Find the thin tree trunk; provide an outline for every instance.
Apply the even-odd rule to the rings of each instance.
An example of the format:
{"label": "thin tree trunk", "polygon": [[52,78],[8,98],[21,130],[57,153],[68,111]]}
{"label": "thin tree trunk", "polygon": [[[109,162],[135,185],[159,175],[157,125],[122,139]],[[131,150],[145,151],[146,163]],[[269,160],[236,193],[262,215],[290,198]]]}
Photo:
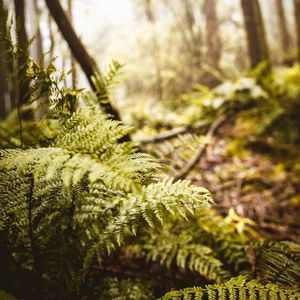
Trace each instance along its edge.
{"label": "thin tree trunk", "polygon": [[286,52],[290,49],[291,43],[290,35],[289,35],[286,17],[284,9],[283,0],[276,0],[276,11],[277,15],[278,27],[280,35],[281,51],[282,55],[285,56]]}
{"label": "thin tree trunk", "polygon": [[190,64],[189,68],[188,73],[192,77],[186,79],[190,82],[199,82],[199,77],[200,71],[202,67],[202,55],[201,48],[202,38],[200,29],[196,30],[195,22],[195,18],[193,6],[191,0],[182,0],[183,8],[183,12],[185,17],[186,27],[188,29],[188,33],[190,37],[191,53],[189,53],[190,60]]}
{"label": "thin tree trunk", "polygon": [[47,19],[49,31],[50,46],[49,51],[49,61],[51,61],[53,59],[54,55],[54,50],[55,44],[53,30],[52,25],[52,21],[50,13],[49,13],[47,17]]}
{"label": "thin tree trunk", "polygon": [[14,0],[17,26],[17,41],[21,52],[18,58],[18,76],[19,90],[18,88],[19,93],[18,97],[19,97],[21,103],[27,103],[27,94],[29,86],[29,82],[25,80],[25,69],[27,58],[28,41],[27,34],[25,26],[25,7],[24,0]]}
{"label": "thin tree trunk", "polygon": [[268,68],[270,68],[270,61],[268,47],[267,43],[265,30],[262,17],[261,11],[258,0],[241,0],[241,5],[244,18],[245,27],[247,36],[247,40],[249,56],[250,58],[251,68],[255,68],[259,64],[264,61],[268,64]]}
{"label": "thin tree trunk", "polygon": [[146,16],[148,21],[151,25],[152,29],[152,39],[153,49],[152,47],[156,76],[156,92],[157,98],[158,100],[162,100],[163,96],[163,89],[162,82],[161,67],[160,48],[159,43],[157,37],[155,25],[155,19],[153,11],[152,2],[151,0],[144,0],[145,10]]}
{"label": "thin tree trunk", "polygon": [[43,65],[43,60],[44,54],[42,37],[40,27],[40,23],[41,11],[39,5],[38,7],[38,2],[37,0],[33,0],[34,7],[35,13],[35,28],[34,26],[35,31],[35,35],[36,53],[36,58],[38,62],[42,65]]}
{"label": "thin tree trunk", "polygon": [[[71,59],[72,77],[72,88],[75,89],[77,88],[77,75],[76,64],[75,59],[72,53],[71,54]],[[68,0],[68,12],[67,10],[69,20],[72,25],[73,21],[73,13],[72,15],[73,2],[72,0]]]}
{"label": "thin tree trunk", "polygon": [[6,115],[6,96],[8,92],[7,71],[7,67],[5,63],[5,58],[3,54],[5,50],[5,45],[6,27],[6,23],[7,13],[4,7],[3,0],[0,0],[0,118],[4,118]]}
{"label": "thin tree trunk", "polygon": [[[25,19],[25,5],[24,0],[14,0],[16,21],[17,23],[17,39],[19,55],[17,60],[18,68],[18,107],[28,102],[29,81],[26,78],[26,69],[28,53],[28,49],[29,45],[25,25],[26,24]],[[22,114],[22,118],[27,119],[32,119],[33,115],[31,111],[27,111]]]}
{"label": "thin tree trunk", "polygon": [[[80,65],[88,80],[92,88],[96,91],[96,88],[93,82],[92,78],[99,70],[94,60],[88,53],[81,41],[76,34],[66,14],[58,0],[45,0],[48,8],[58,27],[64,38],[68,44],[74,56]],[[112,116],[113,119],[120,120],[120,117],[118,112],[109,102],[106,104],[101,105],[105,111]]]}
{"label": "thin tree trunk", "polygon": [[208,64],[214,68],[219,70],[219,63],[221,55],[221,46],[219,30],[219,23],[217,13],[216,4],[217,6],[216,0],[205,0],[204,5],[204,13],[206,21],[206,30],[207,48],[208,46],[207,54]]}
{"label": "thin tree trunk", "polygon": [[294,7],[295,21],[296,25],[297,41],[298,58],[298,62],[300,66],[300,0],[294,0]]}

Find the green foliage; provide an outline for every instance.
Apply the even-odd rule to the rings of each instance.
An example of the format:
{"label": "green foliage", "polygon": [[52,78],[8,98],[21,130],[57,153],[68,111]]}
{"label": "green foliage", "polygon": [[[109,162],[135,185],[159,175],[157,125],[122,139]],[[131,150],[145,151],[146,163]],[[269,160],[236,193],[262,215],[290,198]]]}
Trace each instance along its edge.
{"label": "green foliage", "polygon": [[[256,78],[241,78],[235,82],[227,82],[213,90],[201,89],[198,97],[186,97],[186,101],[191,105],[192,115],[187,108],[173,123],[159,127],[143,128],[138,136],[147,133],[151,139],[155,132],[160,138],[170,126],[175,126],[169,132],[176,132],[176,121],[186,119],[186,125],[177,128],[187,133],[159,140],[154,140],[155,144],[142,143],[142,147],[157,157],[169,174],[177,174],[199,148],[211,144],[216,149],[210,162],[210,149],[203,153],[202,162],[195,166],[194,172],[188,177],[201,184],[208,181],[211,189],[217,191],[216,200],[221,202],[223,197],[228,201],[230,196],[237,209],[247,215],[251,209],[264,210],[267,206],[266,215],[253,214],[255,220],[267,226],[265,231],[259,228],[265,235],[269,228],[271,236],[284,230],[287,226],[280,226],[287,223],[291,231],[295,230],[294,240],[298,240],[298,220],[291,220],[290,211],[297,216],[299,211],[299,195],[298,191],[299,173],[299,119],[297,115],[299,103],[299,67],[279,69],[269,78],[260,78],[261,74],[255,74]],[[210,281],[222,282],[229,277],[247,273],[264,285],[275,284],[283,300],[286,293],[282,288],[299,288],[299,245],[291,242],[276,242],[261,240],[253,230],[244,226],[248,221],[238,217],[232,217],[230,212],[225,219],[209,209],[198,213],[186,224],[178,224],[175,219],[166,223],[162,231],[149,234],[144,238],[143,250],[148,258],[167,267],[178,276],[188,274],[187,270],[201,275],[199,282],[190,282],[199,286],[204,298],[211,297],[203,289],[203,282]],[[220,116],[224,116],[226,121],[224,125],[212,140],[206,139],[205,134],[209,129],[209,125]],[[191,293],[175,292],[169,299],[198,299],[192,288]],[[280,239],[289,238],[288,231],[278,235]],[[251,203],[251,193],[257,195],[258,202]],[[237,297],[226,292],[226,296],[218,296],[223,299]],[[276,297],[267,293],[261,298]],[[245,197],[245,203],[239,201],[241,197]],[[285,297],[295,297],[292,292]],[[288,192],[280,191],[287,186]],[[282,197],[285,203],[280,203]],[[225,189],[227,195],[222,194]],[[245,230],[242,235],[240,229]]]}
{"label": "green foliage", "polygon": [[187,134],[182,134],[175,138],[168,140],[162,142],[156,145],[152,145],[145,148],[158,159],[161,164],[163,165],[165,170],[174,175],[177,171],[182,169],[190,158],[197,150],[200,146],[205,147],[211,143],[211,138],[207,136],[201,134],[197,134],[185,133]]}
{"label": "green foliage", "polygon": [[294,288],[299,287],[300,277],[300,246],[292,242],[283,242],[265,241],[261,241],[257,243],[254,243],[249,249],[249,254],[252,261],[253,271],[256,277],[262,280],[267,281],[273,282],[285,286],[289,286]]}
{"label": "green foliage", "polygon": [[0,290],[0,299],[3,300],[17,300],[16,298],[9,294],[4,291]]}
{"label": "green foliage", "polygon": [[[110,253],[126,243],[130,235],[137,235],[140,229],[147,225],[151,227],[161,227],[169,214],[185,218],[190,214],[212,203],[212,198],[208,191],[202,188],[193,186],[187,181],[174,182],[170,179],[163,179],[157,172],[159,166],[150,155],[136,152],[135,145],[130,142],[120,142],[121,138],[131,130],[119,122],[110,120],[103,112],[92,96],[89,105],[78,109],[76,104],[80,99],[81,91],[74,91],[74,102],[69,103],[71,94],[58,86],[57,79],[50,80],[55,69],[51,67],[43,70],[35,64],[30,78],[39,80],[39,87],[35,86],[30,96],[33,102],[39,101],[50,104],[49,113],[46,119],[38,123],[23,123],[21,135],[23,149],[18,148],[20,132],[15,129],[9,132],[3,146],[8,149],[0,150],[0,211],[1,219],[0,230],[2,253],[0,258],[4,263],[3,275],[10,280],[16,276],[13,270],[18,267],[38,278],[37,285],[43,286],[43,293],[33,283],[32,290],[27,292],[20,287],[21,277],[10,283],[11,289],[16,289],[20,295],[30,297],[46,297],[52,299],[60,290],[69,298],[81,287],[84,277],[95,263],[95,256],[102,267]],[[5,136],[5,128],[9,128],[9,118],[1,126]],[[42,126],[40,133],[33,130],[34,126]],[[108,80],[102,87],[102,93],[109,84]],[[81,99],[85,102],[87,94]],[[36,134],[31,135],[32,129]],[[47,85],[48,80],[52,81]]]}
{"label": "green foliage", "polygon": [[[65,149],[57,148],[40,148],[24,150],[6,150],[1,152],[1,231],[5,236],[5,246],[22,260],[32,258],[48,272],[55,272],[55,276],[68,282],[73,280],[68,276],[75,276],[74,263],[81,268],[84,261],[86,271],[90,266],[96,253],[100,262],[104,260],[105,255],[122,243],[130,230],[134,235],[143,223],[153,226],[163,222],[165,213],[172,213],[186,217],[186,212],[191,212],[211,202],[209,194],[203,189],[191,186],[186,182],[178,182],[174,184],[170,181],[155,182],[149,185],[145,184],[143,180],[150,180],[151,170],[155,169],[156,165],[144,155],[129,154],[125,160],[118,164],[113,160],[108,159],[104,160],[99,156],[99,162],[88,155],[79,153],[73,154]],[[52,261],[55,254],[61,259]],[[48,263],[52,264],[52,268],[48,267]],[[57,264],[53,270],[53,263]],[[12,251],[16,247],[18,251]]]}
{"label": "green foliage", "polygon": [[113,61],[111,65],[109,67],[108,71],[106,75],[100,74],[99,73],[94,77],[93,78],[93,82],[95,86],[96,90],[96,93],[97,101],[100,105],[107,104],[109,101],[109,91],[111,87],[115,82],[115,79],[119,73],[122,67],[122,65],[117,61]]}
{"label": "green foliage", "polygon": [[[230,115],[234,114],[236,119],[236,132],[241,135],[248,134],[258,138],[270,139],[272,144],[286,144],[292,147],[299,144],[299,132],[294,129],[299,127],[299,121],[294,112],[298,111],[299,107],[299,96],[300,92],[299,87],[299,68],[296,66],[292,68],[280,70],[273,74],[272,77],[264,78],[265,79],[261,84],[259,75],[255,78],[244,78],[235,83],[226,83],[217,88],[213,95],[207,96],[213,99],[212,104],[208,104],[210,108]],[[217,100],[218,105],[213,106]]]}
{"label": "green foliage", "polygon": [[208,285],[204,288],[195,287],[193,288],[189,288],[179,291],[174,291],[170,292],[160,299],[168,300],[166,299],[177,299],[175,300],[184,299],[184,300],[191,299],[200,299],[198,300],[206,299],[210,300],[217,299],[223,299],[221,300],[230,299],[244,300],[248,299],[252,300],[259,299],[271,299],[282,300],[289,299],[287,300],[298,299],[300,296],[300,292],[296,290],[283,289],[278,286],[274,284],[270,284],[264,285],[258,281],[254,280],[249,280],[249,278],[245,276],[239,276],[231,279],[227,282],[223,284]]}
{"label": "green foliage", "polygon": [[94,287],[92,291],[93,292],[89,291],[90,295],[82,299],[84,300],[86,299],[89,300],[95,299],[118,300],[154,300],[155,298],[151,292],[152,286],[147,282],[140,280],[120,279],[109,277],[103,280],[102,284]]}
{"label": "green foliage", "polygon": [[[300,76],[299,66],[289,68],[282,68],[267,77],[263,77],[259,72],[253,77],[242,77],[235,81],[228,81],[211,90],[198,85],[198,92],[180,99],[187,108],[180,108],[176,111],[178,116],[173,112],[172,119],[168,124],[164,124],[163,110],[155,116],[161,116],[161,127],[149,124],[145,121],[146,126],[135,135],[138,140],[146,140],[145,135],[150,135],[149,139],[162,136],[177,129],[183,133],[160,141],[156,141],[154,145],[150,143],[142,143],[141,147],[157,157],[169,174],[175,175],[189,163],[198,149],[215,147],[217,141],[219,149],[219,157],[233,158],[237,156],[245,159],[250,156],[260,155],[274,164],[281,164],[287,171],[292,170],[293,174],[299,176],[300,165],[298,152],[300,140],[299,131],[300,124],[297,115],[299,108],[299,80]],[[224,123],[213,138],[207,138],[206,134],[216,119],[224,117]],[[210,176],[205,173],[200,178]],[[205,158],[205,150],[201,156]],[[221,177],[222,173],[216,176]],[[197,170],[193,173],[197,175]]]}
{"label": "green foliage", "polygon": [[[99,74],[94,79],[95,93],[81,90],[71,90],[61,85],[66,75],[58,71],[52,62],[43,68],[27,57],[25,79],[30,81],[29,102],[0,123],[0,263],[1,289],[8,291],[22,299],[53,299],[60,295],[65,299],[153,299],[164,294],[167,290],[184,286],[191,281],[201,287],[171,292],[161,299],[297,299],[299,292],[283,289],[288,286],[296,288],[299,284],[299,245],[286,242],[280,243],[261,241],[248,220],[240,217],[232,210],[223,215],[207,207],[213,203],[212,196],[206,189],[192,185],[189,181],[171,179],[160,173],[162,166],[150,155],[138,152],[135,143],[122,139],[132,132],[131,128],[109,118],[103,111],[109,100],[109,90],[120,68],[115,61],[106,74]],[[154,132],[190,119],[201,123],[187,128],[195,131],[167,141],[151,151],[164,163],[168,164],[171,173],[182,168],[190,156],[201,146],[205,147],[213,142],[213,138],[205,135],[214,118],[224,115],[229,119],[232,134],[238,139],[246,132],[257,138],[277,143],[286,143],[292,148],[299,144],[297,131],[286,137],[281,129],[299,125],[294,113],[299,105],[298,70],[291,70],[282,76],[284,84],[277,80],[260,81],[260,86],[254,79],[245,78],[236,83],[227,83],[212,91],[206,90],[200,99],[184,99],[193,102],[193,106],[177,121],[175,113],[170,120],[153,120]],[[136,256],[147,265],[146,280],[141,280],[142,271],[137,272]],[[37,121],[22,121],[22,112],[34,109]],[[256,280],[241,276],[227,280],[240,274],[248,274]],[[0,292],[0,297],[10,298],[5,292]],[[203,287],[206,282],[220,284]],[[288,95],[290,102],[284,101],[283,95]],[[127,266],[131,272],[123,272]],[[256,121],[263,116],[263,122]]]}
{"label": "green foliage", "polygon": [[188,270],[199,274],[209,281],[221,282],[236,274],[250,270],[250,266],[246,257],[246,250],[249,240],[245,232],[238,232],[234,224],[228,223],[226,219],[222,217],[212,209],[205,209],[196,213],[194,217],[184,224],[178,220],[172,219],[165,225],[161,231],[154,233],[149,233],[144,239],[142,246],[147,255],[148,259],[157,260],[162,264],[169,268],[177,265],[181,271]]}
{"label": "green foliage", "polygon": [[73,91],[70,89],[61,87],[62,81],[66,78],[66,74],[57,70],[54,64],[54,61],[51,61],[46,68],[41,67],[41,66],[28,57],[28,62],[26,70],[26,78],[31,82],[28,92],[29,103],[35,102],[39,105],[39,109],[47,110],[49,117],[53,119],[58,119],[62,122],[69,117],[75,112],[81,90]]}

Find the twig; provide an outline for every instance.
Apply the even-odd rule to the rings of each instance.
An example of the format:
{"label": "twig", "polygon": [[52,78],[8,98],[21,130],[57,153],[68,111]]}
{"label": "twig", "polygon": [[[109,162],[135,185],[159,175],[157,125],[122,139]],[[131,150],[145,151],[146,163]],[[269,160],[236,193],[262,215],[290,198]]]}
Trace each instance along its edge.
{"label": "twig", "polygon": [[140,141],[140,144],[146,144],[155,143],[172,138],[184,133],[188,132],[191,128],[191,126],[187,125],[189,126],[184,126],[175,128],[171,130],[163,132],[153,137],[147,138],[143,140]]}
{"label": "twig", "polygon": [[165,131],[154,136],[155,137],[151,137],[138,141],[141,145],[161,142],[175,137],[181,134],[183,134],[189,132],[197,131],[198,130],[203,129],[208,125],[205,121],[205,123],[201,122],[199,125],[199,123],[195,125],[186,125],[172,129],[168,131]]}
{"label": "twig", "polygon": [[[200,146],[194,155],[181,171],[176,175],[174,177],[175,180],[184,179],[195,166],[199,161],[202,155],[206,148],[207,144],[201,144]],[[215,122],[213,122],[208,131],[206,136],[209,137],[213,137],[213,136],[217,130],[224,121],[226,117],[222,115],[222,116],[218,118]]]}

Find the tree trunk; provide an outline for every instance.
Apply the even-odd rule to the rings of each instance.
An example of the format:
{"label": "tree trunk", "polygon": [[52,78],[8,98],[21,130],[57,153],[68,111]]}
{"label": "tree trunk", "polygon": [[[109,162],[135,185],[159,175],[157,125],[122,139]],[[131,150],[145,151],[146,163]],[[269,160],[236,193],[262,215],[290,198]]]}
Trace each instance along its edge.
{"label": "tree trunk", "polygon": [[[77,88],[77,75],[76,64],[75,59],[72,53],[71,54],[71,59],[72,77],[72,88],[75,89]],[[73,2],[72,0],[68,0],[68,12],[67,10],[69,20],[72,26],[73,20],[73,15],[72,10],[73,6]]]}
{"label": "tree trunk", "polygon": [[295,20],[296,24],[297,40],[298,60],[299,66],[300,64],[300,0],[294,0],[294,4]]}
{"label": "tree trunk", "polygon": [[212,67],[216,69],[219,69],[219,63],[221,55],[221,45],[219,31],[219,25],[216,6],[217,5],[216,0],[205,0],[204,3],[204,13],[206,21],[206,30],[207,48],[208,46],[207,52],[207,56],[208,64]]}
{"label": "tree trunk", "polygon": [[290,49],[291,43],[290,35],[289,35],[286,17],[284,9],[283,0],[276,0],[276,8],[278,23],[278,27],[280,35],[281,51],[284,56],[289,49]]}
{"label": "tree trunk", "polygon": [[148,21],[151,25],[152,29],[152,50],[155,68],[156,78],[156,87],[155,87],[157,98],[158,100],[162,100],[163,96],[163,83],[161,68],[160,48],[157,36],[155,25],[155,19],[153,10],[152,1],[150,0],[144,0],[145,13]]}
{"label": "tree trunk", "polygon": [[7,113],[6,106],[6,97],[8,94],[8,86],[7,77],[8,73],[7,70],[7,66],[5,62],[5,58],[3,54],[5,50],[5,43],[4,38],[6,35],[6,25],[7,13],[4,7],[3,0],[0,0],[0,119],[5,117]]}
{"label": "tree trunk", "polygon": [[194,72],[200,72],[199,69],[200,71],[202,65],[201,60],[201,45],[202,41],[201,32],[200,30],[195,31],[195,17],[192,2],[189,0],[183,0],[184,12],[188,30],[191,40],[192,51],[191,55],[192,61],[192,66],[194,70]]}
{"label": "tree trunk", "polygon": [[[92,78],[99,70],[95,62],[89,54],[76,34],[66,14],[58,0],[45,0],[48,8],[58,27],[64,38],[68,44],[74,56],[78,62],[86,76],[92,88],[92,89],[96,90]],[[109,103],[101,105],[105,111],[112,116],[113,119],[120,120],[120,117],[117,110]]]}
{"label": "tree trunk", "polygon": [[36,60],[42,65],[43,65],[43,60],[44,54],[42,37],[40,29],[40,23],[41,11],[39,5],[38,7],[38,2],[37,0],[33,0],[34,9],[35,13],[35,20],[34,24],[35,36],[36,56]]}
{"label": "tree trunk", "polygon": [[264,61],[267,63],[268,67],[270,67],[270,61],[268,48],[264,26],[261,12],[258,0],[241,0],[241,5],[244,18],[245,27],[247,36],[247,40],[249,56],[250,58],[251,68],[255,68],[259,64]]}
{"label": "tree trunk", "polygon": [[48,52],[49,54],[49,61],[51,61],[53,59],[54,55],[55,42],[53,29],[52,26],[53,25],[52,22],[51,14],[49,12],[47,16],[47,20],[49,32],[50,47]]}
{"label": "tree trunk", "polygon": [[[25,75],[28,52],[28,45],[29,47],[28,41],[27,34],[25,26],[25,7],[24,0],[14,0],[15,9],[15,13],[17,25],[17,40],[20,53],[18,57],[18,94],[19,104],[25,104],[28,100],[29,81],[27,80]],[[25,117],[29,117],[28,115]]]}
{"label": "tree trunk", "polygon": [[[0,66],[0,70],[4,71],[3,79],[6,80],[7,88],[6,101],[5,103],[6,115],[10,113],[13,109],[17,107],[18,103],[17,95],[18,97],[18,91],[17,74],[15,74],[16,64],[14,54],[10,51],[11,45],[9,41],[11,40],[10,33],[10,25],[6,24],[8,14],[7,9],[4,4],[3,9],[3,16],[1,16],[2,26],[1,32],[3,33],[1,41],[2,45],[2,50],[4,50],[3,55],[1,58],[4,66]],[[1,4],[3,5],[4,0],[1,0]]]}

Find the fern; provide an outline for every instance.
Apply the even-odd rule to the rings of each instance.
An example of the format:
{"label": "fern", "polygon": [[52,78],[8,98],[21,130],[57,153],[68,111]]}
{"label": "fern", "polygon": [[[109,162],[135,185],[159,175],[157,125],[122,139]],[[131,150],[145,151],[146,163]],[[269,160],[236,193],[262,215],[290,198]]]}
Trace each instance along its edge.
{"label": "fern", "polygon": [[190,158],[197,150],[200,146],[204,146],[210,143],[211,139],[203,135],[201,135],[186,133],[188,134],[182,134],[177,137],[159,144],[156,146],[151,144],[151,148],[147,151],[151,153],[163,164],[164,168],[172,174],[174,174],[185,166],[187,162]]}
{"label": "fern", "polygon": [[256,277],[262,280],[273,282],[285,286],[295,287],[293,288],[299,287],[300,277],[300,245],[290,242],[286,242],[264,241],[265,240],[255,243],[249,248],[248,252],[252,262],[253,267],[253,271]]}
{"label": "fern", "polygon": [[120,65],[115,62],[107,75],[99,75],[94,80],[97,93],[70,90],[62,87],[61,82],[65,76],[56,69],[52,62],[44,69],[27,57],[26,74],[31,83],[29,92],[30,104],[37,103],[39,108],[48,112],[39,122],[22,121],[22,133],[19,127],[17,114],[8,117],[0,126],[1,143],[0,160],[0,234],[3,247],[10,262],[3,274],[11,274],[10,267],[17,265],[35,275],[48,290],[60,288],[67,289],[66,295],[74,295],[82,283],[83,275],[87,274],[97,258],[99,263],[103,264],[110,253],[121,245],[126,243],[130,235],[137,235],[144,226],[160,227],[170,214],[185,218],[199,209],[212,203],[212,197],[207,190],[192,186],[189,182],[179,181],[175,183],[171,180],[162,178],[157,171],[160,166],[151,156],[144,153],[137,153],[135,143],[121,141],[132,129],[118,122],[110,120],[103,112],[102,105],[109,97],[108,89],[113,82]]}
{"label": "fern", "polygon": [[207,280],[219,282],[223,281],[236,274],[244,272],[250,272],[250,266],[246,254],[246,250],[250,240],[246,234],[238,232],[234,224],[227,223],[226,220],[213,210],[208,208],[197,211],[193,217],[189,218],[188,222],[184,223],[175,218],[168,218],[164,225],[162,230],[155,232],[147,232],[142,238],[141,247],[146,254],[147,258],[151,260],[157,261],[176,272],[173,267],[176,265],[182,273],[189,270],[202,276]]}
{"label": "fern", "polygon": [[[116,145],[118,140],[131,131],[131,129],[116,121],[110,120],[105,116],[100,114],[94,114],[92,110],[84,109],[74,114],[64,123],[62,128],[55,140],[53,141],[52,146],[59,146],[75,153],[78,152],[97,156],[99,157],[106,152],[113,149]],[[128,147],[129,152],[135,152],[131,151]],[[112,131],[114,135],[111,134]]]}
{"label": "fern", "polygon": [[123,243],[130,234],[137,234],[138,230],[147,224],[152,227],[161,226],[167,214],[172,214],[184,217],[198,209],[211,204],[213,200],[207,190],[192,186],[186,181],[159,180],[156,170],[160,166],[147,154],[135,153],[134,145],[128,142],[121,143],[117,141],[129,130],[118,122],[109,120],[101,114],[92,115],[92,111],[86,108],[75,113],[63,123],[62,127],[58,128],[48,147],[24,150],[18,149],[9,149],[0,151],[0,197],[1,233],[9,251],[16,252],[19,261],[32,261],[24,268],[34,268],[38,274],[45,274],[56,281],[63,281],[73,291],[78,283],[81,269],[87,273],[97,254],[98,260],[101,264],[106,256]]}
{"label": "fern", "polygon": [[[121,208],[120,212],[106,228],[100,241],[90,250],[86,259],[86,264],[89,265],[93,254],[96,253],[100,262],[104,251],[106,249],[108,253],[123,241],[124,237],[125,228],[127,228],[135,235],[140,224],[144,222],[151,227],[156,227],[164,223],[164,217],[166,213],[170,213],[176,215],[186,218],[188,213],[192,213],[196,210],[211,203],[210,195],[204,190],[200,188],[190,186],[189,183],[183,181],[181,182],[172,183],[172,180],[166,180],[162,182],[150,184],[150,185],[143,189],[139,197],[131,197],[125,207]],[[201,200],[199,203],[198,198],[202,194]]]}
{"label": "fern", "polygon": [[110,65],[106,74],[102,74],[98,73],[97,75],[93,77],[93,82],[95,86],[96,90],[96,93],[97,101],[100,105],[104,105],[108,103],[109,101],[109,91],[111,87],[115,82],[115,79],[119,73],[122,66],[119,62],[115,61],[113,61],[111,65]]}
{"label": "fern", "polygon": [[[29,103],[20,110],[32,109],[36,104],[39,121],[21,121],[15,112],[0,124],[0,190],[0,274],[4,279],[0,288],[10,291],[24,299],[53,299],[62,294],[67,299],[81,298],[86,299],[154,299],[153,291],[174,285],[173,279],[165,279],[161,282],[148,283],[123,274],[118,279],[105,273],[123,263],[127,245],[135,246],[157,267],[157,262],[171,269],[178,278],[191,273],[198,282],[223,282],[232,276],[251,272],[251,262],[256,281],[242,275],[222,284],[171,292],[161,299],[296,299],[300,292],[285,289],[274,282],[286,286],[297,287],[299,283],[299,246],[291,243],[279,243],[259,242],[249,245],[253,237],[250,230],[244,230],[245,221],[223,216],[208,208],[213,202],[212,196],[206,189],[194,186],[188,181],[168,179],[158,171],[162,167],[151,155],[137,152],[136,144],[123,139],[133,130],[119,122],[111,120],[104,112],[109,100],[109,90],[120,68],[120,64],[114,62],[106,74],[98,74],[93,80],[96,93],[69,89],[61,86],[66,75],[58,71],[52,62],[44,68],[35,63],[27,55],[26,64],[21,67],[26,73],[25,79],[30,81]],[[207,116],[203,124],[208,125],[214,116],[224,113],[230,115],[242,108],[249,108],[249,117],[255,110],[251,110],[258,102],[269,103],[265,96],[265,91],[245,81],[238,87],[234,86],[227,97],[221,97],[222,91],[216,91],[217,96],[211,104],[206,101],[202,101],[203,108],[196,112]],[[196,147],[210,143],[209,139],[196,135],[187,134],[161,145],[154,152],[162,161],[167,162],[179,169]],[[268,114],[263,129],[255,134],[265,134],[286,112],[286,107],[279,101],[264,111]],[[15,59],[20,55],[18,48],[8,39]],[[272,107],[281,108],[278,114],[271,114]],[[0,291],[0,297],[10,298],[5,292]],[[130,266],[130,257],[125,257]]]}
{"label": "fern", "polygon": [[102,284],[99,284],[89,289],[89,296],[83,298],[83,300],[95,299],[118,300],[125,300],[129,299],[134,300],[153,300],[156,298],[153,296],[151,283],[144,281],[136,279],[120,279],[113,277],[108,277],[103,280]]}
{"label": "fern", "polygon": [[[169,224],[167,224],[161,233],[151,234],[149,242],[145,241],[143,248],[146,251],[148,259],[159,261],[161,265],[166,265],[169,269],[174,263],[178,266],[180,270],[185,271],[189,269],[191,271],[199,274],[209,280],[216,281],[221,281],[230,277],[230,272],[224,268],[223,264],[215,255],[214,251],[209,247],[200,243],[193,241],[193,237],[185,230],[180,230],[177,228],[177,232],[171,229]],[[177,227],[175,222],[174,222],[173,226]]]}
{"label": "fern", "polygon": [[282,289],[278,285],[272,284],[262,285],[259,281],[253,280],[249,280],[249,278],[245,276],[239,276],[231,279],[227,282],[222,284],[208,285],[204,288],[198,287],[189,288],[179,291],[173,291],[168,293],[160,299],[165,300],[178,299],[189,300],[195,299],[202,300],[202,299],[213,300],[217,299],[224,300],[228,299],[247,300],[245,299],[254,300],[265,299],[288,300],[292,300],[300,298],[300,291],[296,290]]}

